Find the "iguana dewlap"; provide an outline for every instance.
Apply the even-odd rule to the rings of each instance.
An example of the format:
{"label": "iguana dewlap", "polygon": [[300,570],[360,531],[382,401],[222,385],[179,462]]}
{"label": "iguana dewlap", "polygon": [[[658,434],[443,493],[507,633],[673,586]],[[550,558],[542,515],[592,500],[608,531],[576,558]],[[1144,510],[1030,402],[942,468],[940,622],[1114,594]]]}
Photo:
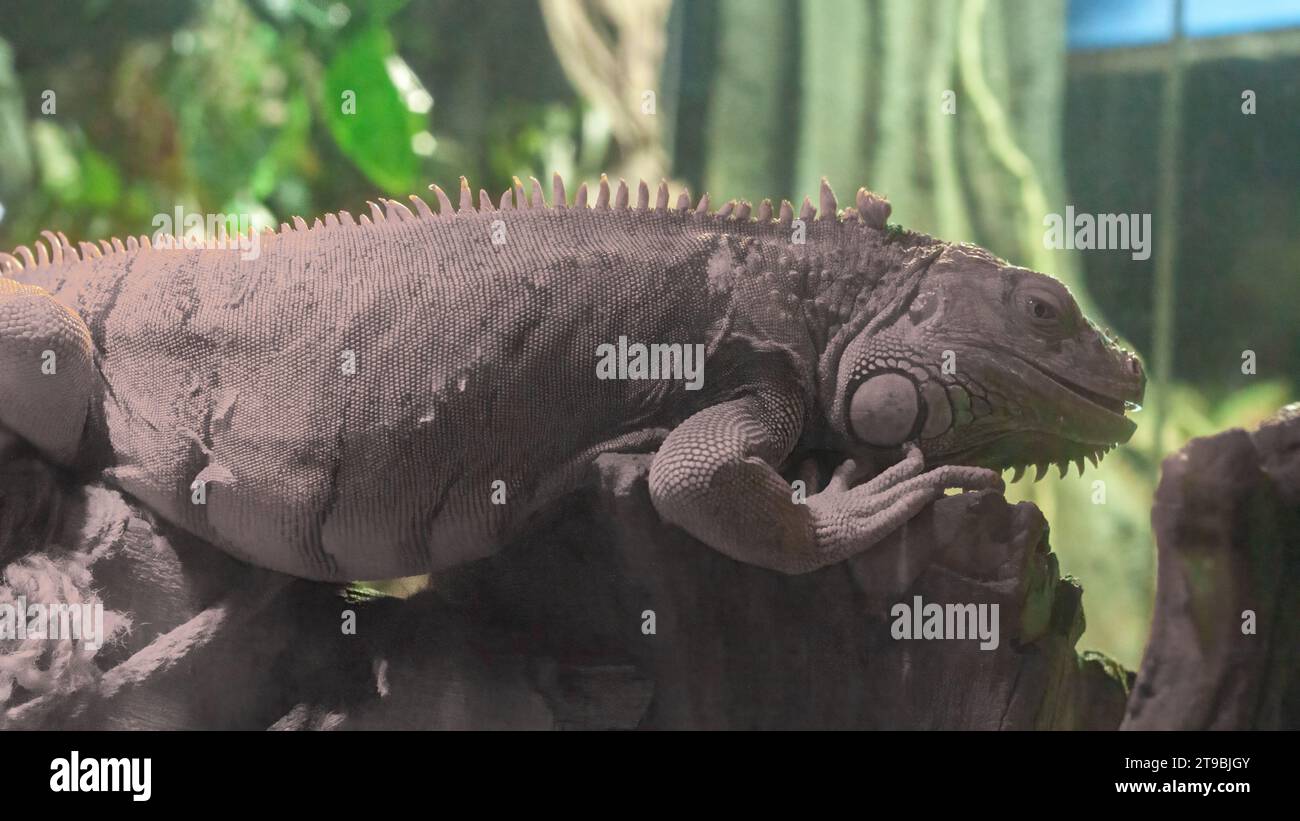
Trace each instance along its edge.
{"label": "iguana dewlap", "polygon": [[[476,209],[463,182],[458,210],[439,189],[440,214],[415,197],[415,212],[392,200],[356,221],[345,212],[259,236],[256,258],[237,248],[162,249],[146,239],[72,247],[61,234],[0,262],[0,424],[61,463],[97,470],[163,517],[253,564],[311,579],[344,580],[419,574],[490,554],[541,506],[574,488],[595,456],[614,449],[657,449],[650,476],[651,497],[661,515],[728,556],[788,573],[812,570],[865,550],[947,489],[1001,486],[996,469],[1092,458],[1132,434],[1125,403],[1140,401],[1145,381],[1139,363],[1087,322],[1062,284],[973,248],[887,227],[888,203],[864,191],[842,214],[826,185],[815,210],[730,203],[715,214],[683,193],[672,208],[664,185],[653,203],[644,182],[631,204],[626,187],[602,185],[589,207],[585,185],[569,206],[557,176],[552,205],[518,185],[494,208],[484,192]],[[780,475],[793,455],[816,450],[850,456],[826,488],[803,495]],[[694,382],[668,357],[651,374],[637,346],[704,355]],[[870,481],[853,485],[861,466],[897,463]]]}

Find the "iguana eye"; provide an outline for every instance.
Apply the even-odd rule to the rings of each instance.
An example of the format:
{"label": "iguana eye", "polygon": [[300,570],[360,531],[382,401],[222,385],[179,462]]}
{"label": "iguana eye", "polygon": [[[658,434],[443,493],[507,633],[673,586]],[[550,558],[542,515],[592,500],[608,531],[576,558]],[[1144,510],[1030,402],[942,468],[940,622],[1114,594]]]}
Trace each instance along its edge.
{"label": "iguana eye", "polygon": [[1035,295],[1023,297],[1022,304],[1029,318],[1039,324],[1052,324],[1059,318],[1059,309],[1044,296]]}

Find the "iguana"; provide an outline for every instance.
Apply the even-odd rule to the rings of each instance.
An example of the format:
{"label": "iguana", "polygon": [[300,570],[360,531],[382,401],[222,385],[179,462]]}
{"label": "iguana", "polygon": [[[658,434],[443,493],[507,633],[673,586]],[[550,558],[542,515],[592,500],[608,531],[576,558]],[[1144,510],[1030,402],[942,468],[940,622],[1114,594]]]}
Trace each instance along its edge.
{"label": "iguana", "polygon": [[[703,199],[601,182],[590,205],[585,184],[570,205],[558,174],[549,205],[536,178],[527,194],[518,178],[495,204],[480,190],[477,207],[463,177],[457,206],[435,185],[438,214],[424,201],[370,203],[370,217],[340,212],[261,235],[256,259],[236,248],[164,248],[147,237],[74,246],[59,232],[0,261],[0,425],[59,464],[101,474],[160,516],[248,562],[303,578],[338,581],[416,575],[488,555],[520,530],[533,512],[577,486],[601,452],[656,449],[648,482],[660,516],[735,559],[791,574],[814,570],[866,550],[948,489],[1001,488],[1000,469],[1093,462],[1135,430],[1125,407],[1141,400],[1145,379],[1140,363],[1082,315],[1067,289],[1053,278],[1009,264],[974,246],[948,243],[887,224],[888,201],[862,189],[843,212],[824,181],[819,205],[730,202],[714,213]],[[827,485],[802,496],[783,475],[795,458],[818,451],[846,456]],[[703,354],[702,384],[680,379],[681,358],[696,346]],[[615,345],[630,360],[603,371],[597,349]],[[664,370],[647,379],[646,349]]]}

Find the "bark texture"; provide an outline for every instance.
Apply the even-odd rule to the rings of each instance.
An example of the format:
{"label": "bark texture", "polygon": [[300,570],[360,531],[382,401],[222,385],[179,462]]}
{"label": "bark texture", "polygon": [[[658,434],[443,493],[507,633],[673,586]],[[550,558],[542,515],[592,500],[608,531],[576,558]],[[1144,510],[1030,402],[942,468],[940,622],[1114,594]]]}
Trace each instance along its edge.
{"label": "bark texture", "polygon": [[1157,593],[1152,631],[1123,726],[1127,729],[1294,729],[1300,725],[1300,405],[1290,405],[1253,433],[1237,429],[1193,441],[1165,461],[1152,515],[1158,550]]}
{"label": "bark texture", "polygon": [[[1031,504],[1010,505],[990,491],[943,498],[879,548],[855,561],[794,578],[733,562],[658,519],[645,489],[649,456],[610,455],[599,458],[587,487],[536,523],[531,535],[491,558],[439,575],[432,588],[408,600],[347,601],[334,588],[251,569],[148,517],[112,491],[63,485],[39,463],[10,462],[1,480],[6,510],[45,511],[6,523],[5,561],[13,560],[17,541],[32,537],[96,553],[89,563],[108,609],[130,613],[135,627],[94,659],[105,672],[97,685],[55,695],[15,691],[2,720],[9,727],[142,728],[1066,728],[1115,729],[1123,716],[1128,677],[1104,657],[1074,651],[1083,623],[1080,587],[1059,577],[1042,516]],[[999,604],[1000,645],[983,651],[976,640],[895,640],[889,608],[918,596],[928,602]],[[205,646],[176,639],[215,607],[223,614]],[[161,635],[169,635],[171,659],[150,661]],[[355,635],[342,627],[355,617]]]}

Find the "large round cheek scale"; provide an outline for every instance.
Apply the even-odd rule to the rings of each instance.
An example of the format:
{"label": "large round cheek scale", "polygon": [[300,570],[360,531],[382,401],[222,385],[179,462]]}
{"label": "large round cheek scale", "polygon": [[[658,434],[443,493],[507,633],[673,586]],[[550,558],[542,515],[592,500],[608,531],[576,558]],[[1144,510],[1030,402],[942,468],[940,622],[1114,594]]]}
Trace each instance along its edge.
{"label": "large round cheek scale", "polygon": [[855,391],[850,404],[850,421],[855,435],[862,441],[870,445],[882,447],[897,446],[908,439],[917,426],[920,403],[916,388],[912,380],[899,373],[883,373],[869,378],[861,383]]}

